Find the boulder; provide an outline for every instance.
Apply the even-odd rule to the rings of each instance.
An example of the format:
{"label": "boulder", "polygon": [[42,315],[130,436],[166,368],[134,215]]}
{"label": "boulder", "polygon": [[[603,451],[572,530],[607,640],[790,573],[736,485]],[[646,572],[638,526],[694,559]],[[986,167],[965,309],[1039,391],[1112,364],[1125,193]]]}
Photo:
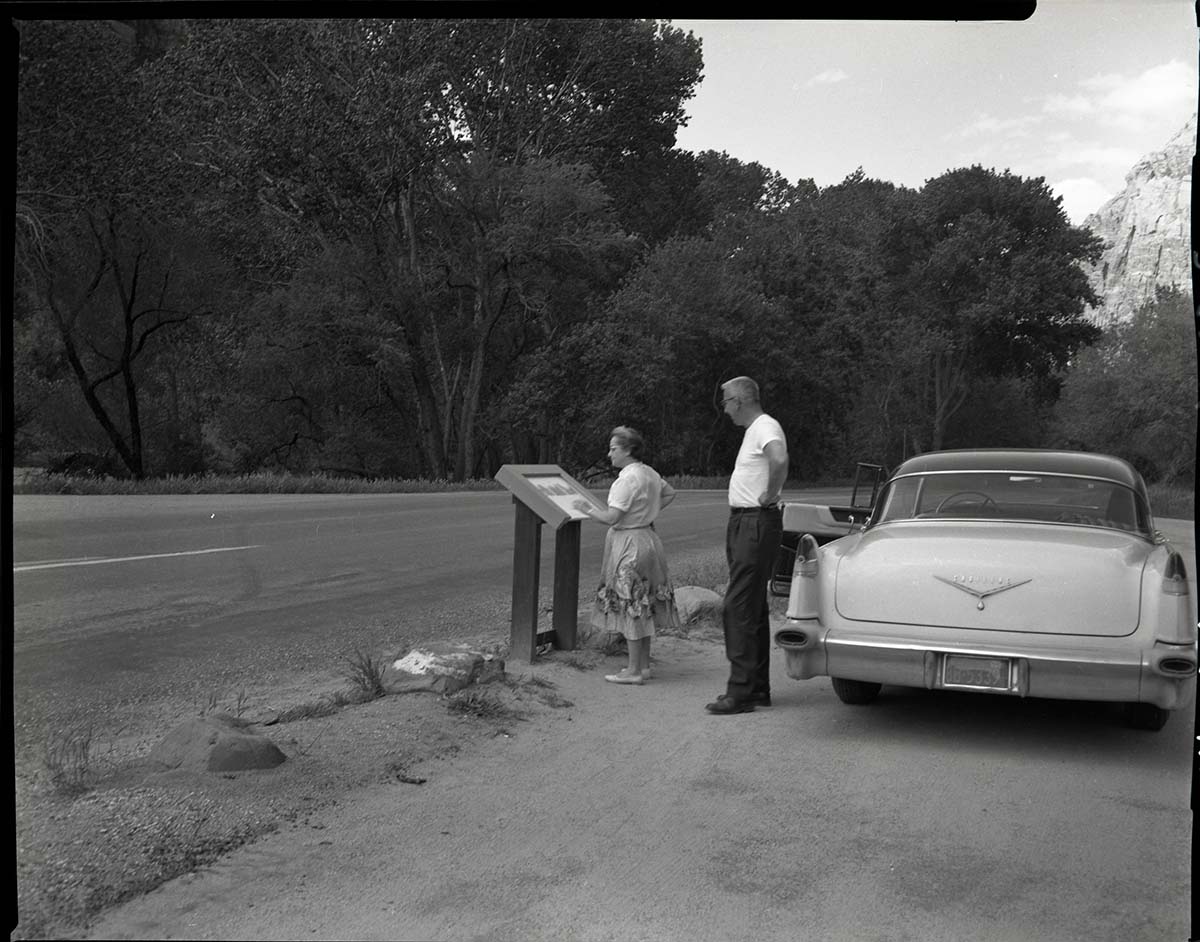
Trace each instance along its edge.
{"label": "boulder", "polygon": [[504,661],[494,655],[481,653],[461,644],[433,643],[411,651],[403,657],[390,663],[385,670],[383,681],[385,689],[390,693],[398,693],[427,690],[445,694],[452,694],[474,683],[485,683],[502,678],[504,674]]}
{"label": "boulder", "polygon": [[686,625],[694,623],[707,616],[719,617],[723,609],[723,597],[712,590],[696,586],[683,586],[675,589],[675,603],[681,622]]}
{"label": "boulder", "polygon": [[272,768],[286,761],[286,756],[268,737],[250,731],[248,722],[223,714],[213,714],[187,720],[174,729],[151,750],[148,758],[151,763],[165,769],[181,769],[197,771],[228,772]]}

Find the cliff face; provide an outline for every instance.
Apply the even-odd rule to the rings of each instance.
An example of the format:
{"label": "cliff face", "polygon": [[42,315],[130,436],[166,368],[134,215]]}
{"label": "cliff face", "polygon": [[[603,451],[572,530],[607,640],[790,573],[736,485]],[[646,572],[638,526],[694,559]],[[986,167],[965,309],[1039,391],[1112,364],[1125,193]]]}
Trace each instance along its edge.
{"label": "cliff face", "polygon": [[1085,220],[1084,225],[1103,238],[1107,246],[1099,262],[1089,274],[1091,285],[1103,302],[1099,309],[1089,309],[1088,314],[1099,325],[1128,320],[1142,303],[1154,297],[1156,286],[1176,284],[1190,291],[1190,215],[1191,167],[1196,148],[1197,120],[1195,114],[1162,150],[1141,158],[1126,176],[1126,188]]}

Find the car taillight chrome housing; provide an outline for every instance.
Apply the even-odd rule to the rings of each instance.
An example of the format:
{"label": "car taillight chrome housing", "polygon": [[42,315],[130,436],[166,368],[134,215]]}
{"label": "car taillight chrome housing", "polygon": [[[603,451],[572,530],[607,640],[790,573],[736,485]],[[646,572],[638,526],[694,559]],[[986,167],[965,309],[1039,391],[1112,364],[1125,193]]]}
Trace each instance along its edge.
{"label": "car taillight chrome housing", "polygon": [[1162,591],[1167,595],[1185,596],[1189,595],[1186,566],[1181,555],[1177,553],[1171,553],[1168,559],[1162,582]]}
{"label": "car taillight chrome housing", "polygon": [[816,540],[811,534],[803,534],[797,550],[789,596],[789,602],[785,616],[790,620],[813,620],[819,618],[818,553],[818,545]]}

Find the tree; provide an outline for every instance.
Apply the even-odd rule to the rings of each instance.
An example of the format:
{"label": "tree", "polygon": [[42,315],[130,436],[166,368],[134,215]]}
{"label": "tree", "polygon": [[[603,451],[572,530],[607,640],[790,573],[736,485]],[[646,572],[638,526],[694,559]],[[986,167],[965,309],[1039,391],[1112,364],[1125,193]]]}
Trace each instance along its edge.
{"label": "tree", "polygon": [[272,280],[286,282],[309,259],[343,246],[356,246],[371,295],[370,311],[397,326],[395,372],[383,379],[417,434],[427,474],[462,476],[475,472],[480,437],[478,419],[483,391],[504,364],[493,362],[497,350],[512,350],[527,327],[555,267],[620,243],[595,184],[595,174],[632,155],[653,155],[671,146],[683,105],[699,77],[698,42],[653,21],[470,20],[194,23],[185,41],[155,63],[160,114],[174,116],[180,160],[215,192],[225,213],[250,220],[269,213],[269,254],[243,244],[244,262]]}
{"label": "tree", "polygon": [[129,472],[139,478],[146,473],[144,387],[153,380],[151,365],[168,334],[209,310],[219,284],[211,255],[176,224],[148,181],[162,156],[146,118],[133,47],[103,22],[22,22],[18,123],[17,302],[15,309],[19,337],[53,337],[55,349],[41,357],[41,378],[50,382],[65,374],[72,376],[88,409]]}
{"label": "tree", "polygon": [[152,364],[160,357],[163,338],[196,318],[214,313],[222,282],[220,263],[169,226],[155,226],[138,219],[124,219],[114,210],[105,215],[84,212],[75,233],[60,230],[52,250],[43,245],[21,254],[20,319],[47,326],[56,338],[62,364],[70,371],[86,404],[130,474],[140,479],[148,470],[144,431],[147,387],[153,385]]}
{"label": "tree", "polygon": [[1097,303],[1080,263],[1097,260],[1102,242],[1089,231],[1069,224],[1060,203],[1040,177],[1028,179],[975,166],[951,171],[926,183],[916,198],[913,217],[896,225],[887,240],[895,286],[891,307],[898,320],[923,332],[925,353],[920,386],[910,391],[927,412],[926,438],[918,439],[919,447],[942,448],[947,423],[964,402],[976,377],[1028,376],[1042,379],[1065,367],[1073,353],[1098,337],[1100,331],[1083,317],[1084,305]]}
{"label": "tree", "polygon": [[1197,402],[1196,335],[1194,312],[1185,292],[1175,287],[1159,287],[1154,300],[1140,307],[1129,321],[1111,327],[1097,344],[1079,353],[1066,376],[1056,414],[1057,436],[1063,445],[1124,456],[1152,480],[1191,482],[1194,478]]}

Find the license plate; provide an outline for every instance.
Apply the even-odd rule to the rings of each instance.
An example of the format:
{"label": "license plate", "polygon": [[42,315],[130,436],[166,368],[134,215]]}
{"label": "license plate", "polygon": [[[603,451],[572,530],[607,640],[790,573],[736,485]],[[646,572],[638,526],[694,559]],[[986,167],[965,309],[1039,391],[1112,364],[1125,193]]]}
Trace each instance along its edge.
{"label": "license plate", "polygon": [[943,685],[947,687],[961,687],[975,689],[1008,691],[1011,687],[1010,680],[1010,660],[1003,658],[990,658],[961,655],[946,655],[944,659],[943,674]]}

